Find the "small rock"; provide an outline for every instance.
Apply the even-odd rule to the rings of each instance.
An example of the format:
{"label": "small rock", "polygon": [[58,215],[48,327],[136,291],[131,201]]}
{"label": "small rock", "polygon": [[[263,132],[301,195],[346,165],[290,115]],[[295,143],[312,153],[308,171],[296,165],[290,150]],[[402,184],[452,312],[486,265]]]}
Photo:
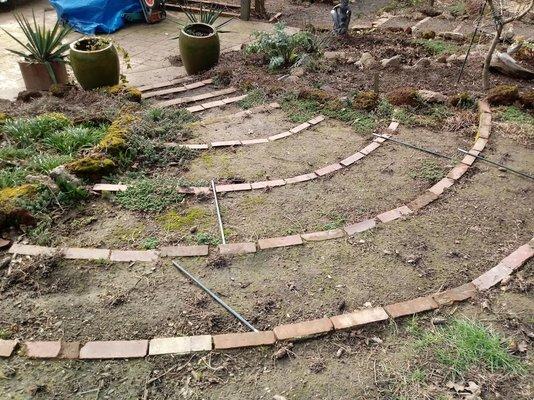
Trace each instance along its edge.
{"label": "small rock", "polygon": [[339,348],[336,353],[336,357],[339,358],[344,354],[344,350],[343,348]]}
{"label": "small rock", "polygon": [[414,64],[412,68],[415,69],[422,69],[427,68],[430,66],[431,62],[429,58],[421,58]]}
{"label": "small rock", "polygon": [[70,183],[76,186],[79,186],[81,182],[78,178],[69,172],[64,165],[60,165],[49,172],[50,177],[56,181],[59,179],[61,179]]}
{"label": "small rock", "polygon": [[345,52],[341,51],[328,51],[324,53],[324,57],[327,59],[345,59],[347,58]]}
{"label": "small rock", "polygon": [[401,64],[402,59],[401,55],[396,55],[396,56],[386,59],[381,60],[381,64],[383,68],[396,68],[400,66]]}
{"label": "small rock", "polygon": [[436,103],[442,103],[440,104],[446,103],[448,99],[447,96],[446,96],[441,93],[428,90],[418,90],[417,93],[420,98],[427,103],[433,104]]}
{"label": "small rock", "polygon": [[359,62],[365,69],[370,69],[376,66],[377,65],[377,61],[373,56],[372,54],[368,52],[364,52],[361,56]]}
{"label": "small rock", "polygon": [[411,15],[411,19],[418,21],[424,19],[425,17],[425,16],[422,12],[418,11],[416,11]]}
{"label": "small rock", "polygon": [[455,18],[452,14],[452,13],[446,10],[439,16],[447,20],[454,20]]}
{"label": "small rock", "polygon": [[443,39],[459,42],[464,42],[466,38],[465,35],[459,32],[438,32],[437,36]]}
{"label": "small rock", "polygon": [[439,63],[446,63],[447,61],[447,56],[443,54],[442,55],[438,57],[436,61]]}
{"label": "small rock", "polygon": [[300,67],[296,67],[291,70],[291,75],[293,76],[300,77],[304,75],[305,73],[305,72],[304,68]]}
{"label": "small rock", "polygon": [[49,188],[52,192],[56,193],[60,190],[58,186],[49,176],[41,175],[26,175],[26,180],[31,183],[35,183],[40,184]]}
{"label": "small rock", "polygon": [[461,65],[463,62],[465,58],[465,55],[459,55],[453,54],[446,58],[446,63],[452,65]]}
{"label": "small rock", "polygon": [[5,240],[7,239],[0,238],[0,249],[5,247],[9,246],[11,242],[10,240]]}
{"label": "small rock", "polygon": [[439,325],[444,324],[446,323],[446,319],[442,317],[434,317],[431,319],[431,323],[435,325]]}

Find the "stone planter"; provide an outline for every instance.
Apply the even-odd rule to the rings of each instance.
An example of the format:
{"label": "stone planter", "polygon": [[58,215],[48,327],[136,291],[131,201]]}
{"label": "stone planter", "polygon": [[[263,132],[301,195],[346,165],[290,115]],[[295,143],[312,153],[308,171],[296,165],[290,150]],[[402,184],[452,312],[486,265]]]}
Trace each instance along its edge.
{"label": "stone planter", "polygon": [[68,81],[68,77],[65,63],[57,62],[49,62],[55,75],[56,81],[55,83],[44,63],[32,63],[24,61],[19,61],[19,67],[27,90],[49,90],[50,86],[56,83],[66,84]]}
{"label": "stone planter", "polygon": [[220,52],[220,42],[218,34],[215,28],[207,24],[201,23],[192,23],[184,27],[181,31],[179,37],[179,45],[181,58],[188,75],[197,74],[210,69],[218,63]]}

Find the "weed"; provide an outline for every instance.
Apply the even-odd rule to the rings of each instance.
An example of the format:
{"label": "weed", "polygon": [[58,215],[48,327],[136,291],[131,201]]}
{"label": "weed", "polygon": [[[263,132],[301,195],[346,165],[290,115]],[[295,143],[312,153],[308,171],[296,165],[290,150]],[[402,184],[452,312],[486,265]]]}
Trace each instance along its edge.
{"label": "weed", "polygon": [[20,118],[6,121],[3,126],[4,133],[21,147],[30,146],[38,139],[45,138],[51,135],[55,132],[67,127],[73,123],[67,117],[59,113],[48,113],[30,119],[24,118]]}
{"label": "weed", "polygon": [[0,189],[8,187],[14,187],[19,185],[23,183],[27,174],[25,170],[19,167],[13,167],[11,168],[4,168],[0,169]]}
{"label": "weed", "polygon": [[49,172],[58,166],[65,164],[73,160],[70,155],[59,155],[43,154],[39,154],[34,156],[28,160],[27,168],[29,170],[41,173],[47,173]]}
{"label": "weed", "polygon": [[145,239],[142,244],[143,249],[148,250],[154,250],[159,244],[159,239],[158,239],[155,237],[149,237]]}
{"label": "weed", "polygon": [[27,231],[28,236],[34,244],[44,246],[48,246],[52,244],[52,234],[50,229],[52,224],[51,218],[47,217],[40,221],[36,226],[32,228]]}
{"label": "weed", "polygon": [[200,232],[195,235],[195,241],[200,245],[210,245],[215,246],[219,244],[220,243],[220,239],[209,233]]}
{"label": "weed", "polygon": [[344,226],[346,222],[346,218],[342,215],[334,211],[330,212],[327,216],[331,221],[324,225],[323,226],[323,230],[329,230],[338,228]]}
{"label": "weed", "polygon": [[431,183],[435,183],[444,177],[444,171],[442,167],[433,160],[427,160],[429,159],[423,161],[423,162],[419,169],[410,171],[410,176],[414,179],[422,179],[427,181]]}
{"label": "weed", "polygon": [[458,51],[458,46],[454,44],[446,42],[442,40],[434,39],[415,39],[414,43],[423,47],[430,53],[434,56],[444,54],[453,54]]}
{"label": "weed", "polygon": [[466,14],[466,10],[467,8],[465,3],[463,0],[461,1],[456,0],[453,4],[451,4],[448,8],[450,12],[453,16],[458,17],[463,15]]}
{"label": "weed", "polygon": [[183,200],[183,195],[178,193],[176,183],[158,179],[144,179],[130,183],[127,191],[118,192],[116,196],[116,201],[122,206],[127,209],[135,211],[156,212],[160,212],[171,205],[179,203]]}
{"label": "weed", "polygon": [[193,226],[204,223],[208,214],[208,213],[205,209],[197,207],[192,207],[188,212],[184,214],[180,214],[174,210],[171,210],[166,213],[157,219],[163,226],[165,230],[170,231],[179,231],[188,230],[192,228]]}
{"label": "weed", "polygon": [[247,97],[242,100],[237,104],[244,109],[248,109],[265,103],[266,99],[266,95],[265,91],[259,88],[255,88],[247,92]]}
{"label": "weed", "polygon": [[59,131],[53,132],[43,139],[43,143],[48,147],[55,150],[61,154],[70,155],[77,153],[81,149],[91,147],[100,141],[106,132],[106,127],[102,126],[94,128],[79,126],[71,126]]}
{"label": "weed", "polygon": [[512,106],[507,106],[500,114],[500,118],[505,122],[523,125],[530,125],[534,126],[534,117],[531,115],[522,111],[516,107]]}
{"label": "weed", "polygon": [[187,125],[199,119],[191,113],[183,109],[161,108],[154,108],[147,110],[140,121],[132,126],[132,133],[145,138],[155,138],[175,142],[187,139],[191,136],[191,130]]}

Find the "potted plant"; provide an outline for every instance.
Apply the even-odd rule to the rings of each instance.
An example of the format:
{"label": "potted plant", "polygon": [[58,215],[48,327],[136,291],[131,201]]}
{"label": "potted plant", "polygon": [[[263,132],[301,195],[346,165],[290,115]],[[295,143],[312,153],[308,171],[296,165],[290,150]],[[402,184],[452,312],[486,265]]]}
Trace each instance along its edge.
{"label": "potted plant", "polygon": [[107,86],[113,86],[119,83],[120,75],[120,68],[118,52],[116,47],[110,39],[99,37],[84,37],[71,43],[70,48],[70,63],[76,78],[82,87],[87,90]]}
{"label": "potted plant", "polygon": [[33,14],[33,25],[21,14],[15,14],[14,16],[28,43],[24,43],[9,32],[4,29],[1,29],[23,47],[25,51],[7,50],[24,58],[19,63],[20,70],[27,90],[48,90],[52,84],[69,82],[66,67],[65,52],[70,45],[62,43],[63,39],[73,30],[67,26],[61,26],[58,20],[51,30],[46,28],[44,21],[42,26],[36,23],[35,14]]}
{"label": "potted plant", "polygon": [[200,8],[199,19],[194,13],[192,8],[181,7],[190,22],[183,26],[178,37],[180,53],[182,61],[186,70],[189,75],[196,74],[208,70],[217,64],[220,56],[220,42],[218,33],[225,33],[219,29],[233,19],[230,19],[216,26],[213,25],[220,15],[222,11],[212,7],[204,8],[202,4]]}

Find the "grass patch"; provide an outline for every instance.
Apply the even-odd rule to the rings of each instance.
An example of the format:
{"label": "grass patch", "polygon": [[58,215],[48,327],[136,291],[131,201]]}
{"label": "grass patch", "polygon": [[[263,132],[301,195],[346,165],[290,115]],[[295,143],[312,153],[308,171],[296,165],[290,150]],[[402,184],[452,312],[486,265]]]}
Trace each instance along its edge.
{"label": "grass patch", "polygon": [[193,227],[200,224],[204,224],[209,214],[205,209],[197,207],[193,207],[183,214],[179,213],[175,210],[171,210],[158,218],[158,221],[162,224],[164,229],[171,232],[189,230]]}
{"label": "grass patch", "polygon": [[154,250],[159,244],[159,239],[158,239],[155,237],[149,237],[145,239],[142,244],[142,248],[146,250]]}
{"label": "grass patch", "polygon": [[534,117],[529,114],[524,112],[516,107],[512,106],[508,106],[501,111],[499,115],[502,121],[509,123],[512,123],[520,125],[529,125],[534,126]]}
{"label": "grass patch", "polygon": [[165,141],[179,142],[189,138],[192,136],[191,130],[189,124],[199,119],[188,111],[182,109],[164,108],[153,108],[146,111],[140,121],[132,126],[132,133],[147,138],[156,138]]}
{"label": "grass patch", "polygon": [[442,167],[432,159],[428,159],[423,161],[421,166],[416,170],[409,171],[409,175],[414,179],[420,179],[425,180],[431,183],[435,183],[444,177],[445,173]]}
{"label": "grass patch", "polygon": [[194,238],[197,244],[200,245],[210,245],[215,246],[221,243],[220,239],[212,234],[210,233],[200,232],[196,234],[195,234]]}
{"label": "grass patch", "polygon": [[267,97],[265,91],[259,88],[255,88],[247,92],[247,97],[237,103],[242,109],[249,109],[253,107],[258,106],[265,103]]}
{"label": "grass patch", "polygon": [[32,118],[19,118],[6,121],[3,125],[2,129],[5,135],[13,141],[17,143],[19,148],[33,145],[36,141],[49,136],[60,130],[72,125],[72,121],[64,115],[59,113],[48,113]]}
{"label": "grass patch", "polygon": [[117,193],[115,199],[118,204],[125,208],[133,211],[160,212],[164,210],[168,207],[180,203],[185,197],[177,192],[178,183],[157,179],[143,179],[129,183],[127,191]]}
{"label": "grass patch", "polygon": [[71,126],[59,131],[51,132],[43,141],[44,145],[61,154],[67,155],[71,155],[76,153],[82,149],[91,147],[100,141],[106,132],[106,126],[102,126],[97,127]]}
{"label": "grass patch", "polygon": [[437,39],[414,39],[414,43],[423,47],[431,54],[435,56],[443,54],[452,54],[458,51],[458,46],[452,43]]}
{"label": "grass patch", "polygon": [[342,215],[334,211],[330,212],[327,216],[329,220],[331,221],[323,225],[323,230],[329,230],[339,228],[345,225],[346,221],[346,217]]}

